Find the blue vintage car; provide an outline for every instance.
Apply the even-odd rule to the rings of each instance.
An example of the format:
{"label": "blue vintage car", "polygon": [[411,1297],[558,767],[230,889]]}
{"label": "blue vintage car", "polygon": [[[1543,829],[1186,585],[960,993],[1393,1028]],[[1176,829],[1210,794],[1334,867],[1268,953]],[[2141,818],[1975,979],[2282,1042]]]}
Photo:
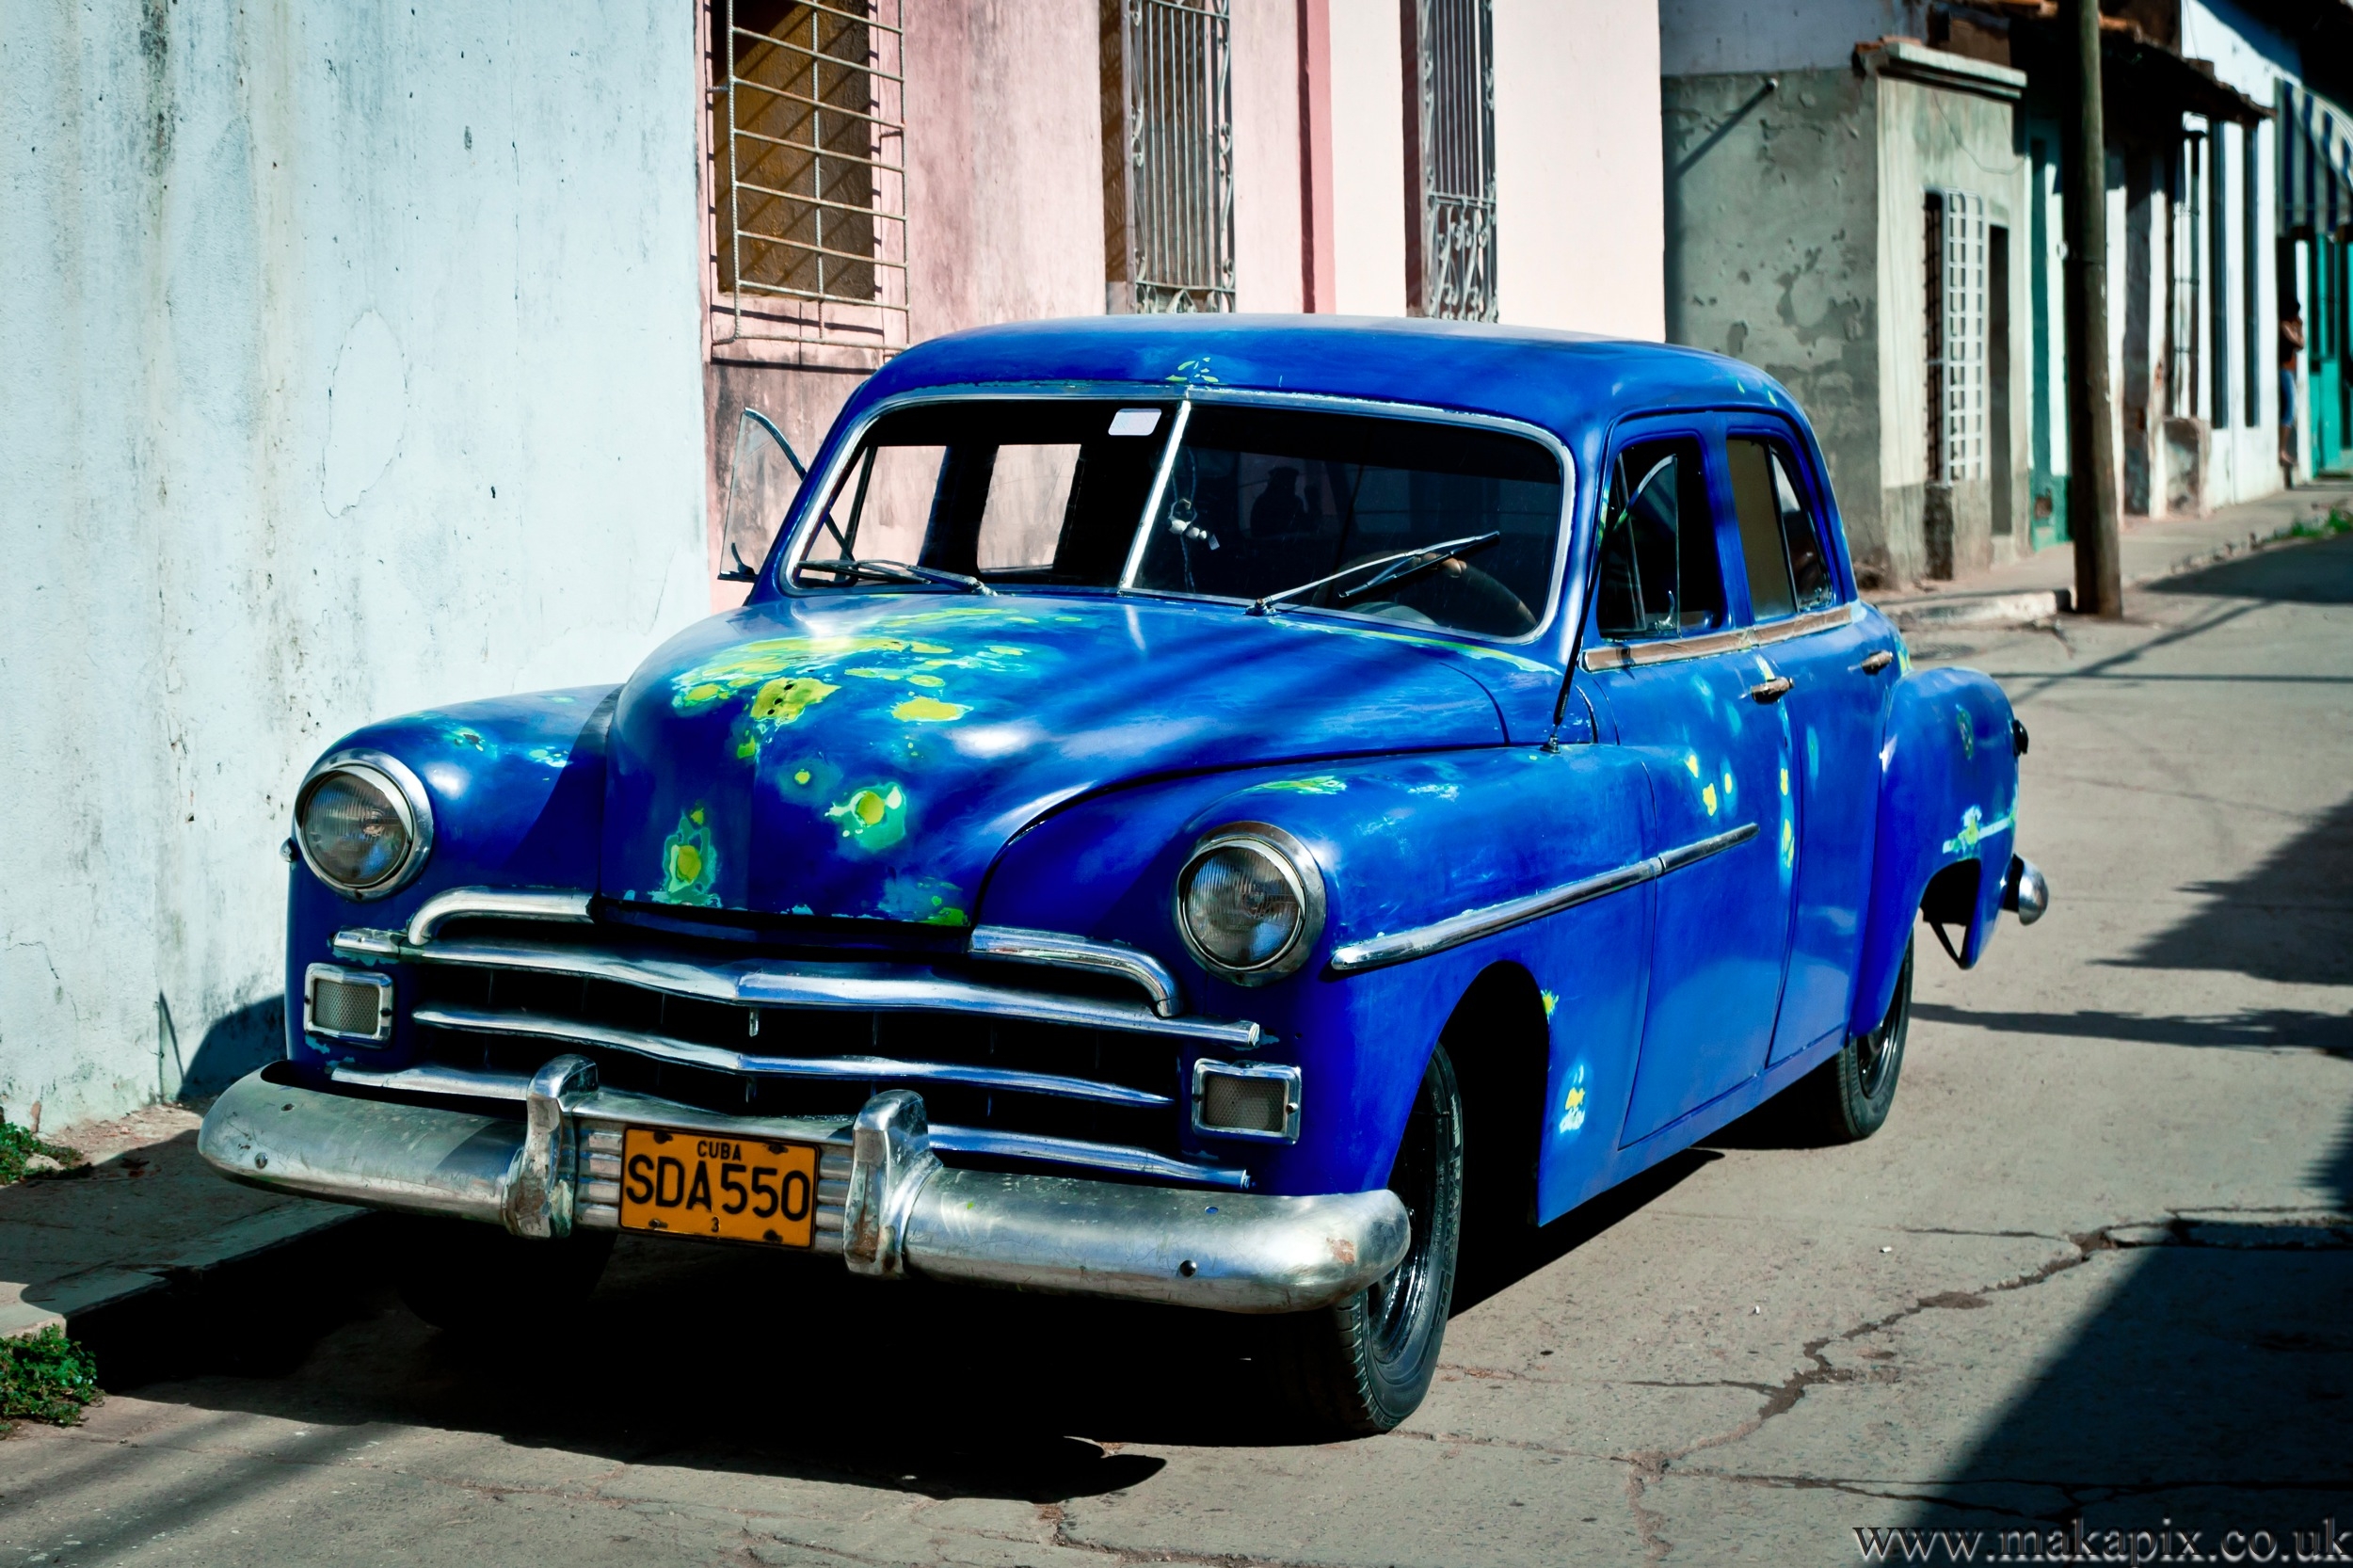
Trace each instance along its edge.
{"label": "blue vintage car", "polygon": [[1385,1430],[1422,1398],[1438,1356],[1462,1237],[1552,1220],[1778,1095],[1824,1137],[1866,1137],[1887,1116],[1903,1055],[1916,925],[1971,967],[2006,907],[2032,920],[2045,886],[2012,851],[2021,728],[1993,682],[1965,670],[1913,671],[1892,626],[1859,599],[1819,449],[1791,397],[1748,365],[1681,348],[1435,323],[1193,316],[1040,323],[956,334],[906,351],[856,392],[814,458],[743,606],[680,632],[623,683],[468,703],[373,724],[338,743],[301,783],[289,848],[288,1055],[219,1097],[200,1135],[205,1157],[240,1181],[410,1214],[400,1273],[410,1304],[453,1329],[533,1320],[592,1286],[618,1230],[840,1256],[849,1270],[1259,1313],[1301,1415],[1325,1431]]}

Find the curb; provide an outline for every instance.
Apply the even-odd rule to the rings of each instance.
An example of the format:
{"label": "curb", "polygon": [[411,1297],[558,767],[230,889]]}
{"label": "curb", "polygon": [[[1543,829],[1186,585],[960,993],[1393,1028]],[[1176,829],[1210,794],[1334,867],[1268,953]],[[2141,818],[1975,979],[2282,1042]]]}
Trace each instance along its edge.
{"label": "curb", "polygon": [[[367,1260],[372,1226],[366,1210],[305,1201],[248,1217],[204,1235],[162,1262],[98,1266],[38,1287],[0,1286],[0,1339],[33,1334],[54,1325],[94,1353],[106,1385],[120,1388],[209,1365],[244,1361],[284,1327],[289,1313],[316,1320]],[[27,1290],[38,1291],[38,1302],[23,1299]]]}

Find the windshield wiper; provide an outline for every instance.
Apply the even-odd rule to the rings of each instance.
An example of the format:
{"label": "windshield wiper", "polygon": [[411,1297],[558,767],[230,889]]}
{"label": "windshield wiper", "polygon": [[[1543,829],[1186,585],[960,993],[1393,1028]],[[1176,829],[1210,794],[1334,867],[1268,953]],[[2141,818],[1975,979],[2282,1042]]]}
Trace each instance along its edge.
{"label": "windshield wiper", "polygon": [[1329,575],[1261,597],[1245,613],[1260,616],[1274,613],[1281,602],[1375,568],[1385,568],[1369,581],[1336,597],[1343,601],[1365,596],[1380,586],[1414,576],[1452,559],[1500,541],[1501,532],[1492,532],[1410,550],[1391,552],[1360,561]]}
{"label": "windshield wiper", "polygon": [[916,566],[891,560],[844,557],[833,560],[803,560],[798,569],[828,572],[843,578],[866,577],[886,581],[936,584],[955,586],[979,595],[993,596],[998,592],[977,577],[937,568]]}

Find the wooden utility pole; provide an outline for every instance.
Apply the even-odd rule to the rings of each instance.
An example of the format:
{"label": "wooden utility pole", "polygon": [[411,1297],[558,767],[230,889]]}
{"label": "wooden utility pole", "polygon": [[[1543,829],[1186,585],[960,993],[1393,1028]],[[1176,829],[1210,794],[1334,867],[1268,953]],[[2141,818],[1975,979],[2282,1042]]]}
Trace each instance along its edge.
{"label": "wooden utility pole", "polygon": [[2077,125],[2071,142],[2073,156],[2067,182],[2068,305],[2066,340],[2070,390],[2070,526],[2074,549],[2076,610],[2111,618],[2121,615],[2118,488],[2115,468],[2115,418],[2108,356],[2106,196],[2099,0],[2068,0],[2076,48]]}

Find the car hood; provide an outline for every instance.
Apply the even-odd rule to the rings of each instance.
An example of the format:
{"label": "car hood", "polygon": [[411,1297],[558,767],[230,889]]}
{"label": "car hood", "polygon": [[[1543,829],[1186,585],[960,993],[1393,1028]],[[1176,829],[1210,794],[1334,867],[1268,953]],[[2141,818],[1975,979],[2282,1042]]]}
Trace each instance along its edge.
{"label": "car hood", "polygon": [[[1494,701],[1472,673],[1481,660],[1542,668],[1500,650],[1309,616],[1250,617],[1237,605],[1016,593],[988,598],[891,592],[763,601],[696,625],[656,652],[622,689],[611,733],[599,888],[607,898],[816,917],[968,924],[986,869],[1010,837],[1062,803],[1134,777],[1397,750],[1501,744],[1505,736]],[[1287,787],[1324,788],[1310,772]]]}

